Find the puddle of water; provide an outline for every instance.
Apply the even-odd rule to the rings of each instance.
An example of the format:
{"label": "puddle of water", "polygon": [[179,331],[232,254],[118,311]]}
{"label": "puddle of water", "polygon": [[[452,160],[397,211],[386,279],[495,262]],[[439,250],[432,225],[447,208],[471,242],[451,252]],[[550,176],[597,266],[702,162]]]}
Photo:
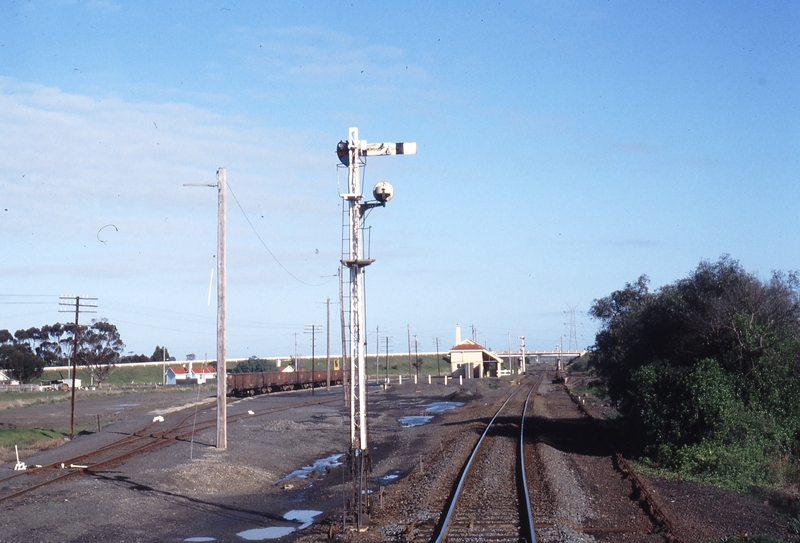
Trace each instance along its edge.
{"label": "puddle of water", "polygon": [[328,457],[315,461],[313,465],[307,466],[292,472],[286,476],[278,480],[277,482],[281,482],[289,479],[296,478],[306,479],[312,472],[324,473],[327,468],[341,465],[340,458],[344,455],[340,454],[335,454]]}
{"label": "puddle of water", "polygon": [[124,403],[122,404],[118,404],[114,407],[116,408],[135,407],[141,405],[137,403]]}
{"label": "puddle of water", "polygon": [[402,470],[393,470],[380,477],[374,479],[375,482],[380,485],[386,485],[390,483],[394,482],[399,478],[402,473]]}
{"label": "puddle of water", "polygon": [[261,541],[271,539],[277,539],[285,536],[295,531],[295,528],[291,527],[268,527],[266,528],[256,528],[237,533],[237,535],[247,540],[254,541]]}
{"label": "puddle of water", "polygon": [[396,402],[396,405],[401,407],[408,406],[414,406],[422,404],[423,402],[422,400],[414,399],[404,399]]}
{"label": "puddle of water", "polygon": [[211,542],[216,541],[216,538],[210,537],[201,536],[199,537],[193,537],[187,538],[182,541],[186,542],[199,543]]}
{"label": "puddle of water", "polygon": [[402,426],[407,428],[412,427],[423,425],[430,421],[434,416],[406,416],[398,419],[398,421]]}
{"label": "puddle of water", "polygon": [[301,530],[307,527],[313,523],[313,518],[322,513],[322,511],[308,510],[292,510],[284,514],[283,519],[291,521],[300,522],[301,526],[297,530]]}
{"label": "puddle of water", "polygon": [[464,402],[442,401],[440,402],[435,402],[429,405],[425,410],[425,412],[434,413],[441,413],[464,405]]}
{"label": "puddle of water", "polygon": [[311,525],[314,517],[322,513],[321,511],[309,510],[292,510],[284,514],[283,518],[288,521],[301,523],[300,527],[276,527],[256,528],[237,533],[237,535],[247,540],[254,541],[261,541],[271,539],[278,539],[294,532],[297,530],[301,530]]}

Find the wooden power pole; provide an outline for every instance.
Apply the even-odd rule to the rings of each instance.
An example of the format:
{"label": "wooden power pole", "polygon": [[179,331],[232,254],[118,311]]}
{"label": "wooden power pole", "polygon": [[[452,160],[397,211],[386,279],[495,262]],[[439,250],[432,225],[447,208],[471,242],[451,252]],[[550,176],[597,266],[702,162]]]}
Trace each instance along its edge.
{"label": "wooden power pole", "polygon": [[213,187],[218,189],[218,216],[217,239],[217,425],[216,448],[221,449],[227,449],[226,408],[227,385],[226,378],[226,194],[227,190],[226,175],[226,169],[221,167],[217,171],[217,184],[184,184],[184,186],[190,186]]}
{"label": "wooden power pole", "polygon": [[79,348],[79,337],[80,333],[79,320],[79,316],[82,309],[84,312],[95,313],[97,306],[95,302],[98,298],[92,298],[77,296],[60,296],[59,307],[59,312],[71,311],[74,304],[75,317],[73,333],[72,380],[70,385],[71,393],[70,426],[69,438],[72,439],[74,434],[74,413],[76,382],[77,363]]}

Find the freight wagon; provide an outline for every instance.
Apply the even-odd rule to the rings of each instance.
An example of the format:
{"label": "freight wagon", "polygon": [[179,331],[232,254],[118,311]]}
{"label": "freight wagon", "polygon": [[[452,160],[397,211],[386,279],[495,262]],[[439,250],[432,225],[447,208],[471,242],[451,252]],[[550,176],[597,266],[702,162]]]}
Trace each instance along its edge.
{"label": "freight wagon", "polygon": [[[279,391],[285,391],[299,389],[305,389],[313,387],[318,388],[326,386],[327,376],[327,370],[320,370],[316,371],[274,372],[246,373],[227,373],[227,380],[228,394],[240,397]],[[331,378],[331,385],[342,385],[342,370],[333,370],[330,372]]]}

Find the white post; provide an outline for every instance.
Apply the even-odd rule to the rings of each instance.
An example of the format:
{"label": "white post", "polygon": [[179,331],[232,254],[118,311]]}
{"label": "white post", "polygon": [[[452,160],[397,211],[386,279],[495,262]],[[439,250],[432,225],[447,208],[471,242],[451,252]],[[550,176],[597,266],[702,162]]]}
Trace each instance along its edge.
{"label": "white post", "polygon": [[459,385],[463,385],[463,375],[459,375]]}
{"label": "white post", "polygon": [[444,386],[447,386],[448,377],[446,374],[444,377]]}
{"label": "white post", "polygon": [[402,385],[402,374],[399,374],[398,377],[398,384],[401,385]]}
{"label": "white post", "polygon": [[431,382],[431,376],[429,373],[428,378],[428,383],[430,386]]}

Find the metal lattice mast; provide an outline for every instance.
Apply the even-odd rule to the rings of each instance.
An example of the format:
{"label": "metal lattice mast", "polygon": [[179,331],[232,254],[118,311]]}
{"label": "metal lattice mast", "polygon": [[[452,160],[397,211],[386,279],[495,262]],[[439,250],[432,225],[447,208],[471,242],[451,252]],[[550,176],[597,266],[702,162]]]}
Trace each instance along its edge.
{"label": "metal lattice mast", "polygon": [[361,157],[402,154],[416,154],[416,143],[388,143],[370,144],[358,139],[358,128],[350,127],[347,142],[340,142],[337,148],[338,157],[348,168],[348,188],[346,193],[341,195],[347,204],[344,209],[348,216],[347,253],[342,259],[342,265],[349,270],[349,315],[348,322],[349,352],[351,373],[350,392],[350,436],[351,440],[350,461],[354,484],[354,492],[351,507],[355,509],[355,521],[359,529],[366,523],[369,509],[367,485],[370,462],[367,440],[366,399],[366,332],[364,298],[364,268],[374,261],[365,256],[362,236],[364,212],[371,208],[384,205],[392,196],[393,188],[387,183],[379,182],[372,191],[376,201],[364,202],[359,177],[359,168],[363,162]]}
{"label": "metal lattice mast", "polygon": [[568,350],[573,351],[577,349],[577,336],[576,313],[576,309],[577,305],[573,307],[568,304],[569,312],[569,316],[570,320],[569,325],[569,329]]}

